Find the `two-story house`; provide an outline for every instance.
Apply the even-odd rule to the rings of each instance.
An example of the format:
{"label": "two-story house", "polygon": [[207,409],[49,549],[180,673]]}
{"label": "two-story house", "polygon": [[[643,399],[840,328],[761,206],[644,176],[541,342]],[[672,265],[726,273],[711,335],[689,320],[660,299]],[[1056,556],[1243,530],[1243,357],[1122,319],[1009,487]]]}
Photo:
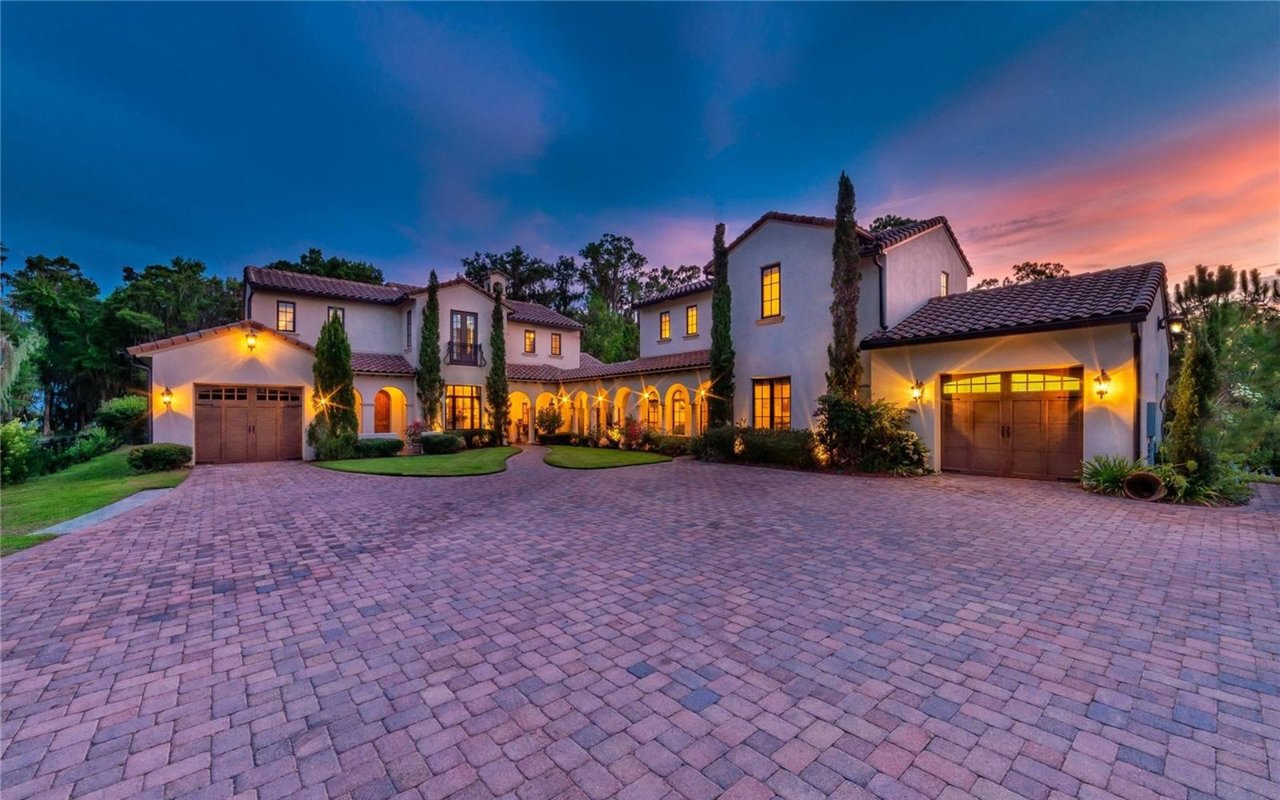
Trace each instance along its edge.
{"label": "two-story house", "polygon": [[[1048,478],[1072,476],[1082,458],[1101,453],[1148,454],[1159,436],[1168,360],[1168,310],[1162,265],[1150,264],[983,292],[966,292],[972,269],[945,217],[878,232],[858,231],[862,281],[858,317],[863,343],[864,395],[911,405],[914,427],[932,450],[935,469]],[[426,288],[395,283],[378,286],[248,266],[245,270],[245,321],[130,348],[152,362],[153,440],[194,444],[197,463],[298,458],[307,455],[303,432],[316,402],[311,389],[312,348],[325,319],[341,316],[350,339],[361,436],[399,436],[420,414],[414,381]],[[504,303],[511,442],[529,441],[539,409],[558,406],[566,430],[586,435],[629,418],[671,435],[696,435],[707,425],[712,283],[707,279],[650,299],[639,307],[640,357],[608,365],[581,351],[581,325],[543,305],[511,300]],[[824,386],[829,342],[834,219],[768,212],[728,245],[735,364],[734,417],[739,424],[777,428],[810,427]],[[440,284],[440,333],[445,390],[438,428],[487,427],[485,392],[494,286],[507,278],[494,272],[484,287],[458,276]]]}

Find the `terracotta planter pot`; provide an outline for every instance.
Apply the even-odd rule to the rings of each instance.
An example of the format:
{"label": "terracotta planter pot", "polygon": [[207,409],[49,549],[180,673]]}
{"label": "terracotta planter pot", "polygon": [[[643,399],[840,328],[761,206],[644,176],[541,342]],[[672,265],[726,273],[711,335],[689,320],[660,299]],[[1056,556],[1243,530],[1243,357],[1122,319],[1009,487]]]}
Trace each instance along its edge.
{"label": "terracotta planter pot", "polygon": [[1160,501],[1167,493],[1167,488],[1160,477],[1152,472],[1144,471],[1137,471],[1124,478],[1123,489],[1125,496],[1131,499],[1148,502]]}

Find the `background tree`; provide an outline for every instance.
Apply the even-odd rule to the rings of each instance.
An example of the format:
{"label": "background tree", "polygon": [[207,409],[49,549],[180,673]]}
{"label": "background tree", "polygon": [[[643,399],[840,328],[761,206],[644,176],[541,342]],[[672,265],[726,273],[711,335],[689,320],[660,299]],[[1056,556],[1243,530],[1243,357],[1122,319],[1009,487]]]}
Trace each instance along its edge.
{"label": "background tree", "polygon": [[579,268],[573,256],[561,255],[551,269],[552,275],[550,286],[550,302],[544,303],[562,314],[573,315],[585,295],[577,283]]}
{"label": "background tree", "polygon": [[593,295],[587,302],[587,310],[582,320],[584,326],[581,341],[582,350],[605,363],[610,363],[639,358],[639,327],[631,315],[610,310],[602,299]]}
{"label": "background tree", "polygon": [[708,423],[711,428],[731,424],[733,420],[734,386],[734,364],[735,356],[732,341],[731,310],[731,292],[728,281],[728,252],[724,240],[725,228],[724,223],[717,223],[713,240],[713,278],[712,323],[710,359],[710,393],[708,399]]}
{"label": "background tree", "polygon": [[442,373],[440,330],[439,283],[436,272],[432,270],[429,276],[427,300],[422,312],[418,365],[416,380],[418,397],[423,420],[434,427],[439,416],[442,395],[444,390],[444,381]]}
{"label": "background tree", "polygon": [[600,298],[609,310],[616,312],[630,312],[640,296],[647,259],[635,249],[633,240],[629,237],[606,233],[598,241],[590,243],[583,247],[579,254],[582,259],[579,269],[579,282],[587,295]]}
{"label": "background tree", "polygon": [[494,303],[491,322],[490,351],[490,365],[486,383],[486,392],[494,434],[493,439],[494,443],[499,445],[504,443],[509,420],[509,390],[505,368],[505,311],[502,288],[499,286],[494,289]]}
{"label": "background tree", "polygon": [[971,291],[982,290],[1004,286],[1010,286],[1069,276],[1070,272],[1063,264],[1056,262],[1032,262],[1028,261],[1012,266],[1012,276],[1007,276],[1002,280],[994,278],[984,279],[972,287]]}
{"label": "background tree", "polygon": [[269,269],[277,269],[373,284],[384,284],[384,278],[381,270],[366,262],[349,260],[337,257],[324,258],[320,248],[310,248],[307,252],[301,255],[297,261],[279,260],[266,265]]}
{"label": "background tree", "polygon": [[843,171],[838,182],[833,250],[833,269],[831,281],[833,300],[830,307],[834,337],[828,348],[827,394],[846,400],[856,399],[862,372],[857,341],[857,307],[860,295],[860,282],[858,244],[856,234],[854,185]]}
{"label": "background tree", "polygon": [[640,300],[646,300],[666,292],[682,289],[705,278],[702,267],[694,265],[682,265],[674,267],[664,265],[658,268],[644,271],[640,288]]}
{"label": "background tree", "polygon": [[308,438],[320,458],[339,458],[348,456],[356,441],[358,429],[353,382],[354,377],[351,364],[351,347],[342,322],[331,316],[323,325],[316,342],[313,369],[315,418],[308,430]]}
{"label": "background tree", "polygon": [[521,246],[516,246],[501,254],[476,252],[473,256],[462,259],[465,277],[482,286],[486,284],[490,271],[501,270],[509,276],[504,295],[511,299],[550,305],[554,298],[554,270],[547,262],[528,253]]}
{"label": "background tree", "polygon": [[1213,403],[1219,387],[1216,359],[1202,326],[1196,326],[1196,330],[1191,331],[1173,397],[1173,412],[1167,444],[1167,454],[1170,461],[1185,468],[1189,477],[1203,485],[1211,484],[1216,476],[1216,457],[1208,439],[1209,426],[1213,415]]}
{"label": "background tree", "polygon": [[874,219],[869,229],[872,233],[912,224],[919,222],[917,219],[899,216],[895,214],[889,213],[878,217]]}

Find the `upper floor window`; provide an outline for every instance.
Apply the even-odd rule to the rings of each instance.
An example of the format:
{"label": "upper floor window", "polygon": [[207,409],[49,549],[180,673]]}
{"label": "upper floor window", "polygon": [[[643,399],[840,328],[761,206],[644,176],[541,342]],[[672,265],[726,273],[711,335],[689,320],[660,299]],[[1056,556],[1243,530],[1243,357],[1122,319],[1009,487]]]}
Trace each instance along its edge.
{"label": "upper floor window", "polygon": [[276,329],[285,332],[295,332],[296,328],[296,306],[294,302],[288,301],[277,301],[277,312]]}
{"label": "upper floor window", "polygon": [[531,354],[536,352],[536,331],[526,329],[524,332],[524,353]]}
{"label": "upper floor window", "polygon": [[791,425],[791,386],[789,377],[758,379],[752,381],[753,387],[753,426],[759,428],[774,428],[789,429]]}
{"label": "upper floor window", "polygon": [[552,333],[550,346],[551,348],[551,355],[556,356],[561,356],[561,334],[557,333]]}
{"label": "upper floor window", "polygon": [[344,307],[328,306],[328,318],[336,318],[340,324],[345,325],[345,311]]}
{"label": "upper floor window", "polygon": [[413,312],[411,308],[410,310],[406,311],[406,325],[405,332],[406,336],[405,343],[405,348],[409,350],[412,346],[413,320]]}
{"label": "upper floor window", "polygon": [[661,312],[659,321],[660,325],[660,339],[665,340],[670,338],[670,312],[668,311]]}
{"label": "upper floor window", "polygon": [[685,321],[686,333],[687,336],[692,336],[698,334],[698,309],[697,305],[691,305],[686,308],[686,317]]}
{"label": "upper floor window", "polygon": [[949,294],[949,273],[945,271],[941,271],[941,281],[940,285],[941,295],[945,296]]}
{"label": "upper floor window", "polygon": [[780,265],[777,264],[761,268],[761,318],[768,318],[780,316],[781,311],[780,297],[781,293],[780,276]]}

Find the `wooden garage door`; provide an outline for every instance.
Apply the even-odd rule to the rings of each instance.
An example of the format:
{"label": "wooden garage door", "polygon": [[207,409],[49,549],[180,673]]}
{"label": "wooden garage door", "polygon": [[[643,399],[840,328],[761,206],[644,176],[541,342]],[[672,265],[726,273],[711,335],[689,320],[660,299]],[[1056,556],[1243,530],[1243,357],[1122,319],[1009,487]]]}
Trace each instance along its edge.
{"label": "wooden garage door", "polygon": [[303,390],[299,387],[223,386],[196,385],[195,423],[196,463],[230,463],[298,459],[302,457]]}
{"label": "wooden garage door", "polygon": [[1083,453],[1083,391],[1082,368],[942,376],[942,469],[968,473],[1044,479],[1076,479]]}

